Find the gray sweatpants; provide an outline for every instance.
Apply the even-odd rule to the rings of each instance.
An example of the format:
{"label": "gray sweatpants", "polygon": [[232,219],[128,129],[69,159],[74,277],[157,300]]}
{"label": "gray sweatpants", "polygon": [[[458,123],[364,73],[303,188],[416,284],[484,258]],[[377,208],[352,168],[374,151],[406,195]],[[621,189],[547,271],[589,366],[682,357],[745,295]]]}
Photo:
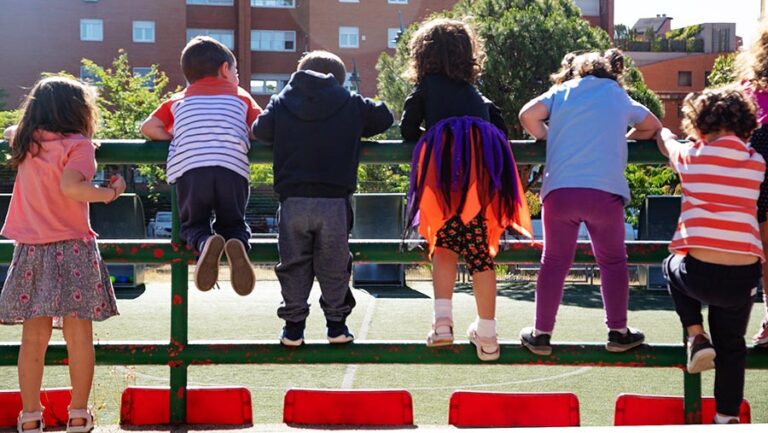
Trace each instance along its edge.
{"label": "gray sweatpants", "polygon": [[348,198],[298,198],[290,197],[281,202],[278,212],[278,246],[280,261],[275,268],[276,274],[280,282],[283,301],[277,312],[281,319],[292,322],[304,321],[309,313],[308,299],[314,278],[318,280],[321,290],[320,304],[328,321],[343,322],[356,304],[349,286],[352,258],[347,240],[352,226],[352,213]]}

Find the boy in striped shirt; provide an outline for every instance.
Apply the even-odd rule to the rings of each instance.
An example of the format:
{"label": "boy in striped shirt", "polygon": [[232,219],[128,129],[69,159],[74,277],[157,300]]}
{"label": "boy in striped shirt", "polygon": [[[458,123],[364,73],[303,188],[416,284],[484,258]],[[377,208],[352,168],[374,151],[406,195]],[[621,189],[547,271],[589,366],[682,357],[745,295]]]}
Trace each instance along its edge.
{"label": "boy in striped shirt", "polygon": [[[676,310],[687,333],[687,367],[689,374],[715,368],[716,423],[738,423],[738,415],[743,396],[746,356],[745,336],[755,293],[762,271],[761,262],[765,260],[756,218],[757,200],[765,169],[764,159],[745,143],[757,125],[754,106],[748,98],[736,89],[722,88],[689,95],[684,99],[682,127],[687,133],[696,138],[696,143],[680,143],[666,127],[659,134],[657,141],[661,152],[669,157],[670,164],[680,177],[682,189],[681,213],[677,229],[669,247],[672,253],[662,264]],[[709,324],[712,340],[704,331],[701,310],[702,303],[709,305]]]}
{"label": "boy in striped shirt", "polygon": [[189,85],[157,108],[141,126],[141,132],[150,140],[170,140],[166,171],[168,182],[176,185],[181,223],[180,237],[200,253],[195,272],[195,284],[202,291],[210,290],[218,281],[218,268],[222,254],[226,253],[231,272],[231,283],[237,293],[244,296],[252,292],[255,282],[255,275],[247,255],[251,233],[244,216],[249,194],[249,175],[250,125],[262,110],[248,93],[240,87],[235,57],[227,47],[210,37],[194,37],[183,50],[181,57],[181,67]]}

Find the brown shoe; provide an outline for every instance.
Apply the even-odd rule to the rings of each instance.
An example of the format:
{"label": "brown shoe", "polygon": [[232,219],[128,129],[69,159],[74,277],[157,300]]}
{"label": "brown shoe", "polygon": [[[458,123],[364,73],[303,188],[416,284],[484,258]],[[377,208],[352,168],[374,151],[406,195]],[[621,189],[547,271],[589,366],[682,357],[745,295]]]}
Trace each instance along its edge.
{"label": "brown shoe", "polygon": [[235,238],[227,240],[224,248],[226,253],[230,269],[230,278],[233,288],[238,295],[245,296],[251,293],[255,285],[255,273],[252,267],[245,248],[242,242]]}
{"label": "brown shoe", "polygon": [[219,264],[225,245],[225,239],[219,235],[211,235],[205,242],[196,266],[194,277],[195,284],[200,291],[208,291],[217,283],[219,270]]}

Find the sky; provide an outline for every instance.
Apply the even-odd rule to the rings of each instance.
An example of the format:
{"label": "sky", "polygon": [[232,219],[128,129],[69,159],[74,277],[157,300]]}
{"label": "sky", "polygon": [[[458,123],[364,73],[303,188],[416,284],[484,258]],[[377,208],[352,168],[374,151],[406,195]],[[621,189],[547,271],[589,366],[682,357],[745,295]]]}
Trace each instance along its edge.
{"label": "sky", "polygon": [[705,22],[736,22],[736,34],[743,37],[745,45],[751,43],[756,34],[760,9],[760,0],[615,0],[615,24],[624,24],[630,27],[640,18],[654,17],[658,14],[665,14],[672,19],[672,29]]}

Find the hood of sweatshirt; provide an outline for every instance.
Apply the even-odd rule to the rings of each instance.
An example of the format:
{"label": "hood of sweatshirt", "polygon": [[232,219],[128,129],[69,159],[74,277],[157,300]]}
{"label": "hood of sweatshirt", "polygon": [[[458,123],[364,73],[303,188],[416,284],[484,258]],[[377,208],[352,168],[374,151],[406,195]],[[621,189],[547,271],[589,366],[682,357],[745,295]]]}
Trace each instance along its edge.
{"label": "hood of sweatshirt", "polygon": [[297,71],[292,76],[289,82],[281,93],[280,97],[285,107],[298,118],[309,121],[317,121],[329,118],[342,108],[351,98],[350,92],[340,85],[332,74],[324,74],[311,71]]}

